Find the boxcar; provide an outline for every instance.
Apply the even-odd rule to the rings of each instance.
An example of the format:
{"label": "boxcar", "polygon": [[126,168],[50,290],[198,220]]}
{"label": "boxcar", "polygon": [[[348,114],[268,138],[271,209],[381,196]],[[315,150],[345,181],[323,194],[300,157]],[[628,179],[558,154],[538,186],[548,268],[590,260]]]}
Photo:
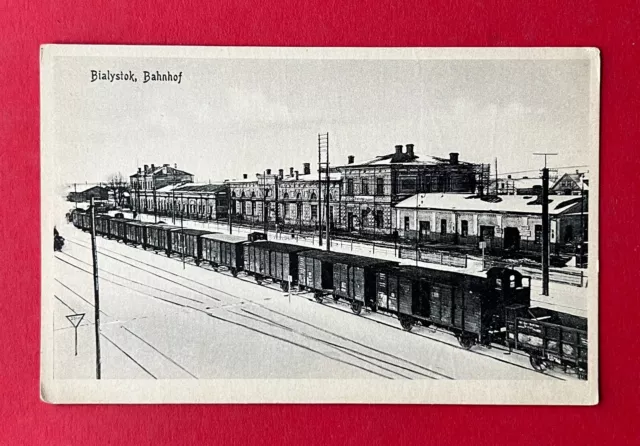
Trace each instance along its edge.
{"label": "boxcar", "polygon": [[176,226],[165,224],[154,224],[149,226],[146,228],[147,240],[147,246],[156,251],[163,251],[169,255],[171,250],[171,240],[170,233],[174,230],[180,230],[180,228]]}
{"label": "boxcar", "polygon": [[428,327],[432,324],[452,331],[464,348],[471,348],[476,342],[491,343],[494,334],[502,334],[505,321],[504,315],[506,306],[516,303],[528,305],[530,296],[528,285],[523,287],[522,276],[519,272],[504,268],[494,268],[488,272],[486,277],[405,265],[396,267],[377,269],[376,274],[376,289],[377,309],[383,312],[396,314],[403,328],[409,331],[417,321]]}
{"label": "boxcar", "polygon": [[200,237],[207,234],[214,234],[214,232],[204,230],[179,228],[170,230],[170,245],[169,254],[174,253],[193,258],[198,266],[202,259],[202,241]]}
{"label": "boxcar", "polygon": [[239,271],[243,270],[244,266],[244,246],[247,242],[246,238],[240,236],[224,234],[207,234],[202,236],[202,256],[203,260],[208,261],[216,269],[221,266],[229,269],[233,276],[236,276]]}
{"label": "boxcar", "polygon": [[154,225],[153,223],[142,222],[135,220],[130,220],[125,223],[125,242],[133,245],[137,245],[142,246],[145,250],[148,243],[147,240],[147,227]]}
{"label": "boxcar", "polygon": [[512,305],[507,308],[506,315],[507,342],[510,347],[527,352],[530,356],[530,363],[534,369],[542,372],[550,366],[561,366],[565,371],[568,367],[576,370],[578,377],[582,379],[587,379],[588,349],[588,319],[543,308],[529,308],[524,305]]}
{"label": "boxcar", "polygon": [[249,275],[253,275],[259,284],[265,278],[269,278],[276,282],[280,283],[283,290],[287,289],[290,275],[292,285],[297,284],[298,274],[298,253],[310,249],[305,247],[282,243],[267,241],[257,241],[244,244],[244,269]]}
{"label": "boxcar", "polygon": [[110,216],[103,214],[96,216],[95,220],[96,222],[96,234],[105,237],[109,235],[110,222],[111,218]]}
{"label": "boxcar", "polygon": [[334,253],[338,255],[333,261],[333,277],[334,289],[333,293],[335,301],[342,298],[351,302],[351,309],[356,314],[360,314],[364,305],[376,310],[375,290],[376,284],[376,277],[375,272],[376,268],[381,268],[399,265],[396,262],[348,254]]}
{"label": "boxcar", "polygon": [[307,289],[313,292],[316,300],[321,303],[323,296],[329,294],[334,295],[334,263],[342,261],[345,255],[340,253],[317,250],[302,251],[298,255],[298,287],[301,289]]}
{"label": "boxcar", "polygon": [[128,221],[132,221],[128,219],[111,218],[109,222],[109,237],[124,241],[126,236],[125,225]]}

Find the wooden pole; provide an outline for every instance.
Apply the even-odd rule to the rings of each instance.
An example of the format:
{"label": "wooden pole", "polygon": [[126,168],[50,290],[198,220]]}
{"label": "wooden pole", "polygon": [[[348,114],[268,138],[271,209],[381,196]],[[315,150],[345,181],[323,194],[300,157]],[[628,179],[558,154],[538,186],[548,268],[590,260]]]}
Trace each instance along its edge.
{"label": "wooden pole", "polygon": [[101,364],[100,341],[100,316],[99,293],[98,264],[96,244],[95,217],[95,210],[94,199],[92,196],[90,200],[91,214],[91,242],[93,261],[94,300],[94,322],[95,332],[96,354],[96,379],[101,379]]}

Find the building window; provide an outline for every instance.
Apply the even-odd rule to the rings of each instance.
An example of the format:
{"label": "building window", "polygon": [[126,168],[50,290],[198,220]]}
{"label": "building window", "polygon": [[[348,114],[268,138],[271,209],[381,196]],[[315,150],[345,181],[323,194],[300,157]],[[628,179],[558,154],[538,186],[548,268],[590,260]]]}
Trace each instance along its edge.
{"label": "building window", "polygon": [[446,235],[447,231],[447,220],[445,219],[441,219],[440,231],[441,235]]}
{"label": "building window", "polygon": [[384,227],[384,214],[383,210],[376,210],[375,216],[375,220],[376,228],[378,228],[379,229]]}
{"label": "building window", "polygon": [[384,179],[382,178],[377,178],[376,181],[376,194],[379,195],[384,195]]}
{"label": "building window", "polygon": [[494,238],[495,232],[495,227],[493,226],[480,226],[480,240],[490,240]]}
{"label": "building window", "polygon": [[535,237],[535,242],[536,244],[540,244],[542,241],[542,225],[535,225],[535,229],[534,233]]}
{"label": "building window", "polygon": [[409,231],[410,229],[410,218],[407,216],[405,216],[404,219],[404,229],[405,231]]}
{"label": "building window", "polygon": [[461,223],[461,236],[466,237],[468,236],[468,221],[466,220],[462,220]]}
{"label": "building window", "polygon": [[361,225],[362,227],[366,226],[367,215],[367,211],[365,210],[361,210]]}
{"label": "building window", "polygon": [[347,179],[347,186],[346,195],[353,195],[354,193],[354,184],[353,179]]}
{"label": "building window", "polygon": [[316,220],[318,216],[318,206],[316,205],[311,205],[311,218],[312,220]]}
{"label": "building window", "polygon": [[400,184],[401,190],[404,191],[414,191],[415,193],[416,187],[416,179],[414,178],[402,178]]}
{"label": "building window", "polygon": [[361,195],[367,195],[369,194],[368,181],[365,177],[361,181]]}

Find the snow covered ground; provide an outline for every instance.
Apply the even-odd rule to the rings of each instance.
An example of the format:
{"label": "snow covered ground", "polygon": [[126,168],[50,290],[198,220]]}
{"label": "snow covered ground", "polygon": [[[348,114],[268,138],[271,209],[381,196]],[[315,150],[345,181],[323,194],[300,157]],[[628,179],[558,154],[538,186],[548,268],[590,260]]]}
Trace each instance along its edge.
{"label": "snow covered ground", "polygon": [[[358,317],[343,303],[316,303],[309,294],[286,294],[272,284],[259,285],[242,273],[236,278],[225,272],[217,272],[156,253],[97,237],[100,282],[102,374],[105,379],[308,378],[452,379],[573,380],[575,376],[552,372],[541,374],[532,370],[526,355],[498,348],[463,350],[450,333],[420,327],[409,333],[401,330],[397,320],[385,315],[364,312]],[[95,348],[90,236],[68,224],[58,223],[58,229],[66,241],[63,251],[55,253],[55,261],[54,366],[54,379],[92,379],[95,375]],[[74,313],[86,313],[78,329],[78,355],[74,356],[74,329],[65,316]],[[202,227],[199,223],[185,222],[185,226]]]}

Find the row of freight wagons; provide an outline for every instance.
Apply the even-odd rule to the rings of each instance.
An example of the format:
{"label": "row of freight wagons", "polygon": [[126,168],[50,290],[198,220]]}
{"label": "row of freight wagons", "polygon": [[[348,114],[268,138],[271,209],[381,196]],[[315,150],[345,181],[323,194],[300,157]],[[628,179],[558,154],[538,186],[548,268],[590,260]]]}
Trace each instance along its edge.
{"label": "row of freight wagons", "polygon": [[[258,239],[260,235],[254,234],[249,238],[161,224],[143,223],[138,221],[100,216],[96,218],[96,233],[146,248],[192,257],[198,264],[204,260],[217,269],[223,266],[235,276],[242,270],[259,282],[269,279],[280,284],[285,292],[291,286],[310,291],[319,302],[326,296],[349,301],[353,312],[359,314],[364,307],[396,315],[404,329],[410,330],[415,323],[446,328],[454,333],[463,347],[470,348],[476,341],[485,344],[502,339],[508,346],[529,352],[533,368],[540,370],[550,363],[573,366],[586,376],[587,346],[586,319],[530,307],[530,287],[519,272],[506,268],[491,268],[485,277],[413,266],[400,265],[396,262],[341,253],[330,252],[294,245]],[[88,219],[74,216],[74,225],[89,230]]]}

